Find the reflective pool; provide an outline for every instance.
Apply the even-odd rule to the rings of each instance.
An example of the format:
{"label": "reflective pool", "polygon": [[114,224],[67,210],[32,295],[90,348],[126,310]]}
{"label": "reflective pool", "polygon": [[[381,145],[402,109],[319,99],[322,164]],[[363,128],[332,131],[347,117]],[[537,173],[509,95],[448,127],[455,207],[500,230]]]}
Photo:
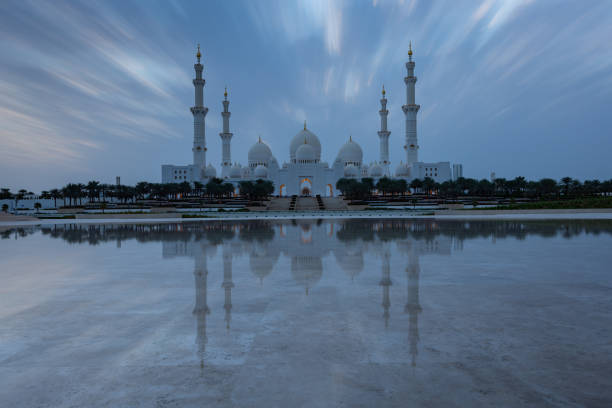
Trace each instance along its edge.
{"label": "reflective pool", "polygon": [[356,220],[215,221],[171,224],[57,225],[0,231],[0,405],[9,407],[72,406],[218,406],[261,407],[398,406],[482,407],[503,406],[612,406],[612,221],[449,221],[360,219]]}

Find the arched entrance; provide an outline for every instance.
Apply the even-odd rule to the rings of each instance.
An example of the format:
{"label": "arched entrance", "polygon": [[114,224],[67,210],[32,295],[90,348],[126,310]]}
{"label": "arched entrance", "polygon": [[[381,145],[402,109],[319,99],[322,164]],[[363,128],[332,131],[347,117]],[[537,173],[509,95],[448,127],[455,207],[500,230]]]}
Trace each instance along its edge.
{"label": "arched entrance", "polygon": [[327,184],[327,185],[329,189],[329,197],[333,197],[333,188],[331,184]]}
{"label": "arched entrance", "polygon": [[281,184],[279,188],[279,196],[284,196],[285,190],[284,192],[285,187],[285,184]]}
{"label": "arched entrance", "polygon": [[304,196],[308,196],[312,195],[312,183],[310,179],[308,178],[303,178],[300,183],[299,189],[300,195]]}

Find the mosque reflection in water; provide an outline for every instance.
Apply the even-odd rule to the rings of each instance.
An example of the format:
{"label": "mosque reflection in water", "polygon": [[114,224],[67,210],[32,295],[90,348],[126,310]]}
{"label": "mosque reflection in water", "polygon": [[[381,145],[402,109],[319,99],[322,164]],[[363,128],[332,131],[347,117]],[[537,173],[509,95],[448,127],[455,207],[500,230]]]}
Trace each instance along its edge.
{"label": "mosque reflection in water", "polygon": [[[248,254],[250,270],[261,282],[271,273],[282,254],[290,258],[290,270],[293,281],[303,288],[306,297],[323,277],[323,258],[332,253],[340,267],[352,280],[364,270],[364,253],[373,252],[381,256],[379,285],[382,289],[382,317],[387,328],[390,317],[390,286],[392,285],[390,260],[392,252],[407,258],[405,273],[407,274],[407,298],[404,310],[409,316],[408,334],[413,366],[418,352],[418,317],[422,310],[419,300],[419,256],[431,253],[450,254],[453,240],[451,236],[432,236],[427,232],[435,232],[437,223],[407,223],[403,221],[393,221],[373,223],[353,222],[322,222],[302,221],[285,224],[264,222],[200,225],[192,240],[163,241],[163,257],[185,256],[194,258],[195,302],[193,313],[197,322],[197,336],[196,340],[199,356],[203,361],[208,340],[206,329],[206,319],[211,312],[207,301],[209,268],[206,259],[215,255],[217,248],[221,247],[223,263],[224,317],[226,328],[230,329],[232,305],[232,290],[235,286],[232,274],[232,254]],[[409,239],[410,233],[429,235],[429,239]],[[177,232],[192,229],[192,225],[176,225]],[[329,245],[336,237],[341,245]],[[197,235],[205,231],[206,239]],[[456,247],[461,247],[460,240]]]}
{"label": "mosque reflection in water", "polygon": [[[303,289],[303,295],[307,296],[317,289],[317,285],[323,276],[325,257],[332,255],[338,266],[348,275],[346,280],[353,280],[364,271],[368,255],[373,254],[380,270],[366,273],[380,273],[381,313],[385,328],[389,326],[391,301],[390,288],[398,281],[406,285],[404,312],[408,315],[407,336],[411,364],[416,366],[419,344],[419,316],[423,311],[419,296],[419,282],[421,277],[420,258],[431,254],[450,255],[453,251],[462,250],[464,241],[473,238],[488,238],[494,241],[509,236],[520,239],[532,234],[551,237],[560,234],[567,237],[584,231],[598,233],[597,227],[586,222],[538,224],[515,222],[444,222],[389,219],[385,220],[356,220],[250,221],[136,225],[58,225],[42,229],[43,234],[61,238],[72,243],[88,243],[93,245],[106,241],[116,240],[118,248],[124,240],[135,239],[140,242],[162,242],[164,258],[187,257],[194,259],[195,304],[193,310],[197,326],[196,343],[200,364],[204,365],[208,340],[207,319],[211,313],[207,298],[209,291],[218,289],[208,287],[209,273],[222,273],[208,268],[208,260],[221,254],[223,278],[221,288],[224,293],[223,311],[226,330],[230,331],[232,320],[232,291],[237,286],[233,274],[233,259],[248,256],[248,266],[261,284],[272,272],[283,256],[290,259],[290,273],[293,281]],[[14,234],[26,235],[28,231],[20,230]],[[335,274],[335,270],[327,268],[326,273]]]}

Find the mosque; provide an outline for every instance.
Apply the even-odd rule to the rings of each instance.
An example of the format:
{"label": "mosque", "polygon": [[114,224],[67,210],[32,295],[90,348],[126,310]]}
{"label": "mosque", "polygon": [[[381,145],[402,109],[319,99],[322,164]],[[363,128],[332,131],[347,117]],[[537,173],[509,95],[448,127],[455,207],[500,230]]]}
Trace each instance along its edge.
{"label": "mosque", "polygon": [[280,165],[267,144],[260,139],[249,149],[247,165],[231,162],[231,142],[233,135],[230,131],[229,121],[230,115],[227,88],[222,103],[223,132],[219,135],[222,141],[221,171],[219,176],[216,168],[206,162],[205,118],[209,108],[204,106],[203,91],[205,80],[202,76],[201,52],[198,45],[197,62],[194,66],[196,76],[193,82],[195,90],[195,103],[191,110],[194,119],[193,164],[184,166],[162,165],[162,183],[200,182],[204,184],[214,177],[219,177],[234,185],[238,193],[240,181],[263,179],[272,181],[275,189],[274,196],[307,195],[335,196],[339,194],[335,187],[338,180],[342,178],[360,179],[366,177],[373,177],[375,184],[382,176],[405,179],[409,183],[412,179],[429,177],[439,183],[462,177],[462,164],[454,164],[452,170],[449,162],[426,163],[418,161],[417,116],[420,106],[415,103],[415,84],[417,79],[414,75],[415,63],[412,58],[412,47],[408,50],[407,75],[404,79],[406,86],[406,104],[402,106],[405,117],[405,142],[403,147],[406,152],[406,162],[401,162],[392,174],[389,158],[389,138],[391,133],[387,128],[387,102],[384,85],[380,102],[379,160],[368,165],[363,162],[363,151],[359,144],[350,137],[342,147],[331,165],[321,159],[321,144],[319,138],[305,125],[291,140],[289,151],[289,161]]}

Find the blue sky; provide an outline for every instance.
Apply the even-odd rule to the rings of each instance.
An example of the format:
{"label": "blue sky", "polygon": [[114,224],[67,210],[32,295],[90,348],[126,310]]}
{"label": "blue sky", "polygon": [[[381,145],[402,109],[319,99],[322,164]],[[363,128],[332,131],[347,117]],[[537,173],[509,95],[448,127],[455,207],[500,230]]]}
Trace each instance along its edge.
{"label": "blue sky", "polygon": [[559,178],[567,175],[581,179],[612,178],[612,3],[608,1],[505,0],[453,1],[398,0],[358,1],[134,1],[4,1],[0,3],[0,185],[15,189],[23,187],[36,191],[93,179],[111,183],[119,175],[126,184],[143,180],[160,182],[160,164],[189,164],[191,160],[193,87],[192,83],[196,44],[201,43],[204,67],[208,161],[219,166],[223,88],[227,85],[231,103],[232,159],[246,164],[247,150],[261,135],[281,163],[288,159],[289,140],[302,128],[304,119],[322,141],[322,159],[331,162],[350,135],[363,146],[365,162],[378,160],[379,99],[382,83],[387,89],[392,167],[403,159],[405,85],[403,81],[408,44],[412,40],[416,67],[420,160],[462,163],[466,177],[485,178],[494,170],[498,177]]}

